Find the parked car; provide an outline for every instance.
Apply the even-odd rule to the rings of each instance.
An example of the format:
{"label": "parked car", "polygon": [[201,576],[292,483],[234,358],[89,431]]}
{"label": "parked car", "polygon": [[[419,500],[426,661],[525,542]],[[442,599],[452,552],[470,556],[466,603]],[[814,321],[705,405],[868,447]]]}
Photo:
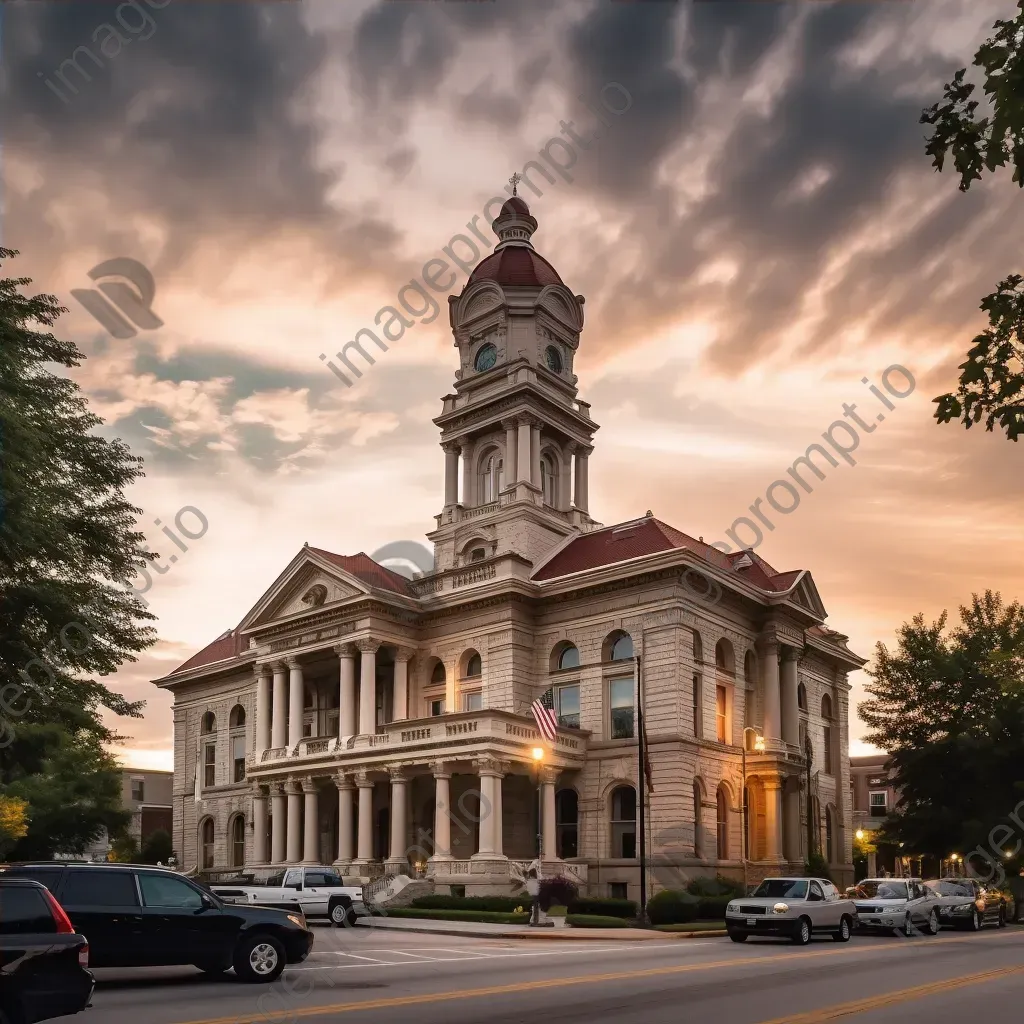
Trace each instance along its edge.
{"label": "parked car", "polygon": [[977,931],[986,923],[994,924],[998,927],[1005,927],[1008,917],[1008,902],[1006,896],[998,890],[981,884],[973,879],[963,878],[932,879],[924,883],[935,899],[940,923],[946,926]]}
{"label": "parked car", "polygon": [[240,883],[229,881],[211,884],[210,889],[226,903],[266,906],[289,910],[299,909],[307,918],[327,917],[336,925],[354,925],[356,917],[367,913],[363,903],[361,884],[349,885],[333,866],[303,866],[278,871],[263,881],[245,880]]}
{"label": "parked car", "polygon": [[78,930],[88,936],[93,967],[142,967],[191,964],[209,974],[222,974],[232,968],[244,982],[274,982],[286,965],[305,961],[314,941],[303,914],[256,906],[231,906],[191,880],[169,869],[121,864],[65,865],[49,862],[11,867],[4,877],[32,878],[47,887],[57,898]]}
{"label": "parked car", "polygon": [[809,943],[813,934],[828,933],[836,941],[849,942],[856,916],[855,904],[840,895],[832,883],[824,879],[792,878],[770,878],[762,881],[750,896],[738,898],[728,903],[726,911],[726,925],[729,936],[734,942],[743,942],[751,935],[785,936],[801,946]]}
{"label": "parked car", "polygon": [[918,878],[876,878],[864,880],[857,885],[854,899],[857,909],[857,928],[861,931],[899,931],[908,936],[916,934],[918,927],[932,935],[937,934],[940,928],[940,917],[937,907],[937,896]]}
{"label": "parked car", "polygon": [[76,932],[64,910],[43,885],[26,879],[0,876],[0,1023],[5,1024],[29,1024],[79,1012],[89,1006],[94,984],[93,975],[88,971],[89,947],[86,937]]}

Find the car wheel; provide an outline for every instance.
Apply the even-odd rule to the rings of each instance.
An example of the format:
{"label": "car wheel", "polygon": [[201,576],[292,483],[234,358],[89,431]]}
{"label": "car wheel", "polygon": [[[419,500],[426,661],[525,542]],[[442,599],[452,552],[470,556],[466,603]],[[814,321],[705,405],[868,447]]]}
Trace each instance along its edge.
{"label": "car wheel", "polygon": [[833,940],[837,942],[846,942],[850,940],[851,934],[851,926],[850,919],[844,914],[840,922],[840,926],[838,930],[832,934]]}
{"label": "car wheel", "polygon": [[980,915],[976,908],[972,911],[972,915],[968,926],[970,931],[975,932],[979,931],[981,929],[982,923]]}
{"label": "car wheel", "polygon": [[233,964],[237,976],[244,981],[254,983],[269,983],[275,981],[285,968],[285,951],[279,940],[271,935],[262,933],[244,938],[236,948]]}
{"label": "car wheel", "polygon": [[356,914],[350,903],[347,903],[339,900],[332,903],[328,914],[333,925],[339,927],[344,925],[350,927],[354,927],[356,920]]}
{"label": "car wheel", "polygon": [[797,928],[792,940],[795,944],[803,946],[809,944],[811,940],[811,924],[808,918],[802,916],[797,924]]}
{"label": "car wheel", "polygon": [[940,925],[937,910],[933,909],[929,915],[927,923],[925,927],[926,932],[930,935],[936,935],[940,930]]}
{"label": "car wheel", "polygon": [[730,932],[729,935],[730,939],[734,942],[741,943],[746,941],[748,937],[747,933],[735,932]]}

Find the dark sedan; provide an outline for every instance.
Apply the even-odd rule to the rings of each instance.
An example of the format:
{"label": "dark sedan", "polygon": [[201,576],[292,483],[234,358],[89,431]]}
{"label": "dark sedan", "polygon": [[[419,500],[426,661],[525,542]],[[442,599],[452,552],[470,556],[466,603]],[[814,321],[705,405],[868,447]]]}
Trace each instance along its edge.
{"label": "dark sedan", "polygon": [[0,877],[0,1024],[29,1024],[79,1012],[89,1005],[94,983],[88,970],[89,948],[86,938],[76,932],[68,917],[45,887],[31,880]]}
{"label": "dark sedan", "polygon": [[49,888],[66,910],[76,928],[88,937],[93,967],[126,967],[192,965],[210,974],[223,974],[233,967],[238,978],[251,982],[273,982],[288,965],[306,960],[314,939],[301,912],[293,913],[264,907],[227,905],[195,882],[165,868],[112,864],[58,864],[50,862],[11,867],[6,876],[33,878]]}
{"label": "dark sedan", "polygon": [[924,884],[937,898],[937,910],[940,922],[943,926],[978,931],[986,924],[1005,927],[1008,917],[1008,902],[1005,896],[996,889],[985,886],[973,879],[965,878],[931,879]]}

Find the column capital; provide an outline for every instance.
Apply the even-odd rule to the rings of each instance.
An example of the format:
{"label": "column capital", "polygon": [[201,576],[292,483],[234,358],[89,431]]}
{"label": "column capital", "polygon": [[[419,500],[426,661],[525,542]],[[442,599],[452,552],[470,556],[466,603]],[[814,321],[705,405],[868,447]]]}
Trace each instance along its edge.
{"label": "column capital", "polygon": [[336,645],[332,648],[339,657],[340,658],[354,658],[356,655],[356,650],[355,645],[351,642],[345,642]]}
{"label": "column capital", "polygon": [[271,663],[270,662],[272,670],[276,673],[283,673],[287,671],[287,665],[285,661],[281,659],[277,659]]}
{"label": "column capital", "polygon": [[798,661],[802,653],[803,653],[801,649],[787,645],[781,645],[781,657],[784,662],[794,662]]}
{"label": "column capital", "polygon": [[301,785],[302,791],[306,794],[315,793],[317,790],[317,786],[315,780],[312,776],[306,776],[301,779]]}
{"label": "column capital", "polygon": [[447,454],[459,454],[462,449],[462,443],[455,441],[448,441],[441,444],[442,451]]}
{"label": "column capital", "polygon": [[348,774],[342,771],[337,771],[332,775],[332,779],[335,785],[338,790],[352,790],[354,786],[353,778]]}
{"label": "column capital", "polygon": [[253,799],[266,799],[266,794],[264,790],[264,786],[258,781],[252,781],[251,788]]}
{"label": "column capital", "polygon": [[255,666],[255,675],[259,678],[269,678],[272,672],[271,664],[265,662]]}
{"label": "column capital", "polygon": [[501,420],[501,427],[507,431],[514,429],[518,426],[518,419],[515,417],[508,417]]}
{"label": "column capital", "polygon": [[392,783],[404,783],[409,781],[405,765],[387,765],[386,768]]}
{"label": "column capital", "polygon": [[279,781],[274,781],[269,783],[268,784],[268,789],[271,797],[277,797],[282,795],[283,791],[283,784]]}
{"label": "column capital", "polygon": [[354,642],[356,647],[363,653],[376,653],[382,645],[381,641],[370,638],[361,638]]}
{"label": "column capital", "polygon": [[565,454],[572,455],[579,447],[578,443],[572,440],[568,440],[563,444],[562,449]]}
{"label": "column capital", "polygon": [[772,651],[777,652],[782,645],[777,635],[773,632],[769,633],[763,633],[756,638],[757,646],[766,652]]}
{"label": "column capital", "polygon": [[778,777],[763,777],[762,775],[761,780],[763,786],[766,791],[776,791],[782,789],[782,780]]}
{"label": "column capital", "polygon": [[286,659],[286,664],[289,670],[301,670],[301,666],[297,658],[298,657],[290,657]]}
{"label": "column capital", "polygon": [[403,647],[397,647],[396,649],[395,658],[396,662],[407,662],[414,658],[417,652],[415,648]]}
{"label": "column capital", "polygon": [[355,776],[355,785],[361,789],[372,789],[374,784],[365,770],[359,770]]}
{"label": "column capital", "polygon": [[451,767],[448,762],[441,760],[434,760],[430,765],[433,777],[437,779],[441,778],[446,779],[450,779],[452,774]]}
{"label": "column capital", "polygon": [[299,795],[302,791],[302,785],[301,780],[297,777],[290,777],[286,782],[284,786],[285,792],[289,795]]}
{"label": "column capital", "polygon": [[540,770],[540,780],[545,785],[554,785],[561,774],[561,769],[545,766]]}
{"label": "column capital", "polygon": [[475,760],[474,764],[479,775],[489,775],[500,778],[506,774],[508,767],[507,763],[491,757],[483,757]]}

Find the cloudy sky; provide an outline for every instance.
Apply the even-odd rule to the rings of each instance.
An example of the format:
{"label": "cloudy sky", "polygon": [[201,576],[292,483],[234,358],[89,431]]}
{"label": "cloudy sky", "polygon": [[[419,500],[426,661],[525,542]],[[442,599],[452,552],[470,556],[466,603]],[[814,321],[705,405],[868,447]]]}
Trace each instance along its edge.
{"label": "cloudy sky", "polygon": [[[3,244],[24,254],[5,272],[28,276],[71,308],[59,325],[90,357],[75,376],[110,429],[146,458],[146,477],[133,491],[154,548],[169,547],[156,525],[189,504],[201,510],[210,528],[148,592],[162,639],[113,683],[149,706],[124,752],[132,765],[170,765],[170,699],[149,684],[238,621],[304,542],[341,552],[372,551],[392,539],[422,539],[443,499],[443,460],[432,423],[457,367],[446,311],[413,327],[348,389],[319,360],[353,338],[493,196],[569,122],[584,141],[565,177],[523,191],[541,225],[533,242],[588,305],[576,372],[600,428],[591,465],[591,512],[607,525],[653,512],[678,528],[715,539],[853,402],[869,421],[881,406],[865,386],[895,362],[911,371],[917,386],[828,478],[767,536],[759,552],[779,569],[810,568],[835,627],[866,657],[917,611],[934,618],[986,586],[1024,597],[1021,449],[999,435],[933,423],[931,398],[951,387],[970,338],[984,325],[977,303],[1018,265],[1024,200],[1005,174],[965,195],[929,165],[918,118],[1013,0],[919,0],[908,2],[414,2],[152,2],[145,5],[102,3],[27,2],[2,5]],[[115,340],[71,296],[98,262],[127,255],[152,269],[160,327]],[[626,89],[632,105],[605,129],[591,112],[610,82]],[[77,47],[89,78],[56,72]]]}

